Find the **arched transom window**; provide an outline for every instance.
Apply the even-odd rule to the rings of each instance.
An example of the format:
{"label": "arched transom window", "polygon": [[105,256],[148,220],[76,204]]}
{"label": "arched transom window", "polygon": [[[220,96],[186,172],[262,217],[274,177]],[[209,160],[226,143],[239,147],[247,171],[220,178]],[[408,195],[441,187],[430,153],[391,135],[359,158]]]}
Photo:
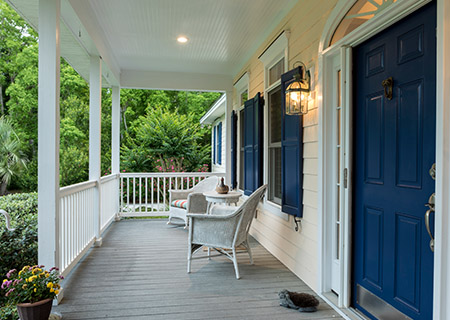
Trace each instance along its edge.
{"label": "arched transom window", "polygon": [[358,27],[366,22],[372,18],[376,15],[382,12],[391,5],[398,0],[357,0],[356,2],[350,9],[341,21],[335,31],[330,41],[329,45],[332,45],[354,30]]}

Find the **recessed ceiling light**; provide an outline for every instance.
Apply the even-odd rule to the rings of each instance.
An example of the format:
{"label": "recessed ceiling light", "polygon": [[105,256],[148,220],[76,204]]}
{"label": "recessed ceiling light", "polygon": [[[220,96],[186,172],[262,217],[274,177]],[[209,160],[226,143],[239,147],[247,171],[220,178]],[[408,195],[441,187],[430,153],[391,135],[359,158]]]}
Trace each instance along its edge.
{"label": "recessed ceiling light", "polygon": [[180,43],[184,43],[188,42],[188,38],[184,36],[179,36],[177,39],[178,42]]}

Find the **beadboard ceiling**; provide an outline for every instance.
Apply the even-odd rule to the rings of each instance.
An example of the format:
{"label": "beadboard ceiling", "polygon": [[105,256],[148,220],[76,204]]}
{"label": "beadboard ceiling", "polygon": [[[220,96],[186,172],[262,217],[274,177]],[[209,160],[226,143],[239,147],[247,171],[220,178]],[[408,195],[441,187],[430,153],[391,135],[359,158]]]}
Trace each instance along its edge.
{"label": "beadboard ceiling", "polygon": [[[136,71],[143,78],[142,72],[199,74],[233,77],[295,4],[298,0],[115,0],[61,0],[62,40],[62,54],[84,77],[88,77],[88,55],[101,54],[105,65],[103,75],[108,82],[115,82],[106,78],[106,74],[120,83],[121,75],[130,80]],[[35,0],[8,0],[35,28],[38,28],[38,7]],[[175,40],[180,34],[189,38],[188,44],[180,44]]]}

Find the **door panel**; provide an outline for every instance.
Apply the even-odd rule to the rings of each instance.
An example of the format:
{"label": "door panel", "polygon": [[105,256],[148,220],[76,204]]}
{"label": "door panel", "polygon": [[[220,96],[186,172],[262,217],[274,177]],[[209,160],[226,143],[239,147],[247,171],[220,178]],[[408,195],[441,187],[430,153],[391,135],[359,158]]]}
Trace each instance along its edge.
{"label": "door panel", "polygon": [[[353,305],[371,318],[385,318],[360,299],[361,295],[388,304],[407,316],[416,319],[431,319],[433,295],[433,254],[428,246],[429,240],[424,221],[425,205],[436,187],[428,172],[435,160],[435,143],[436,101],[435,85],[436,69],[436,3],[431,3],[355,48],[354,55],[354,136],[353,253]],[[388,98],[389,87],[381,85],[388,77],[393,77],[392,98]]]}

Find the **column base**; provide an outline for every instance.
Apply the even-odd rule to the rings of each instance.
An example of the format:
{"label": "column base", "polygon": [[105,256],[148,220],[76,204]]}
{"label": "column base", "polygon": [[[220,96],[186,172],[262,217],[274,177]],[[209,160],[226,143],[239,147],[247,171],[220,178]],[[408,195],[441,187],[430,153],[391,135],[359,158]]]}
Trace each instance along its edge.
{"label": "column base", "polygon": [[100,237],[101,238],[96,239],[94,243],[94,247],[101,247],[102,245],[102,241],[104,240]]}

